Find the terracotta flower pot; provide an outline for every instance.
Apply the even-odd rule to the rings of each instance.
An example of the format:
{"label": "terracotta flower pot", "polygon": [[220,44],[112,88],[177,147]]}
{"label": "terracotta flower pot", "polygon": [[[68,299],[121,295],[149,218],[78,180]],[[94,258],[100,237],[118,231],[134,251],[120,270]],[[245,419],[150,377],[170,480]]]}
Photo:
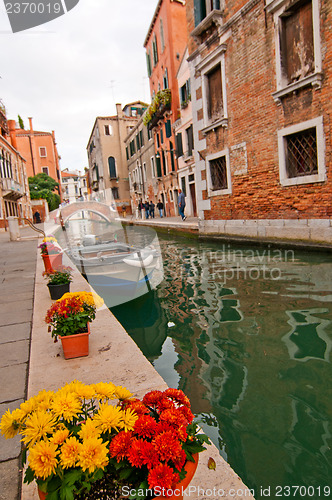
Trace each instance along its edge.
{"label": "terracotta flower pot", "polygon": [[50,272],[53,270],[57,270],[62,264],[62,253],[58,254],[50,255],[43,255],[42,253],[42,257],[44,262],[45,270],[46,272]]}
{"label": "terracotta flower pot", "polygon": [[195,462],[187,461],[185,465],[185,469],[187,473],[185,478],[177,484],[173,491],[175,495],[169,496],[159,496],[156,498],[167,500],[183,500],[183,496],[182,493],[187,487],[191,481],[194,475],[197,468],[199,457],[198,452],[193,455]]}
{"label": "terracotta flower pot", "polygon": [[47,493],[42,492],[39,488],[38,486],[38,491],[39,499],[42,500],[46,500],[47,497]]}
{"label": "terracotta flower pot", "polygon": [[79,357],[88,356],[89,352],[89,344],[90,326],[88,322],[87,327],[88,332],[80,333],[68,336],[60,336],[61,341],[64,355],[65,359],[70,359]]}

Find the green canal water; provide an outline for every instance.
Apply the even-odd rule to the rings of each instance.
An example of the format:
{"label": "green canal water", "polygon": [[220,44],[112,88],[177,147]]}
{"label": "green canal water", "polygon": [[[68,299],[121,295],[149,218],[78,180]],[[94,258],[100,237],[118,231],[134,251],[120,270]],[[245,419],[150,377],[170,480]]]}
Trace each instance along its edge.
{"label": "green canal water", "polygon": [[163,258],[164,278],[155,289],[135,301],[113,308],[113,312],[169,386],[182,389],[190,398],[193,410],[198,416],[202,426],[223,456],[248,487],[254,489],[256,498],[329,498],[332,474],[331,429],[332,425],[331,368],[332,326],[332,262],[330,254],[286,250],[269,247],[238,247],[222,243],[205,242],[177,237],[158,235]]}

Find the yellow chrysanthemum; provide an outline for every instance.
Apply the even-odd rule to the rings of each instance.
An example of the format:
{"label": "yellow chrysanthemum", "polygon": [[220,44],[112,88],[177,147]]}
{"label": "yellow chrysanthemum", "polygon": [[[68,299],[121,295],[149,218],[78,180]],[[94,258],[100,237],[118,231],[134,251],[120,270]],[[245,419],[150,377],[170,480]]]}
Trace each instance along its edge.
{"label": "yellow chrysanthemum", "polygon": [[54,432],[53,436],[50,438],[50,442],[51,442],[59,446],[68,438],[69,434],[69,430],[67,428],[63,428]]}
{"label": "yellow chrysanthemum", "polygon": [[23,437],[22,440],[25,444],[29,444],[31,445],[38,441],[46,438],[48,434],[52,434],[56,423],[56,421],[53,415],[44,411],[37,410],[27,419],[25,425],[26,425],[25,429],[21,431]]}
{"label": "yellow chrysanthemum", "polygon": [[79,452],[81,447],[81,443],[74,437],[69,437],[63,444],[61,448],[60,457],[60,462],[63,467],[67,468],[76,466]]}
{"label": "yellow chrysanthemum", "polygon": [[109,383],[100,382],[93,385],[95,392],[96,398],[97,398],[102,401],[108,399],[114,399],[115,390],[115,386],[113,383],[109,382]]}
{"label": "yellow chrysanthemum", "polygon": [[132,398],[132,393],[128,390],[125,388],[121,386],[116,386],[115,389],[115,396],[120,400],[125,400],[130,398],[131,396]]}
{"label": "yellow chrysanthemum", "polygon": [[55,444],[43,440],[39,442],[30,450],[29,457],[29,464],[31,468],[35,473],[37,477],[45,479],[53,473],[54,473],[57,465],[58,464],[57,457],[58,452]]}
{"label": "yellow chrysanthemum", "polygon": [[20,405],[20,409],[24,415],[23,419],[24,418],[33,412],[37,407],[37,402],[35,397],[31,397],[30,399],[24,402]]}
{"label": "yellow chrysanthemum", "polygon": [[91,474],[97,469],[103,469],[108,463],[108,441],[104,442],[99,438],[89,438],[81,445],[78,460],[78,465],[82,467],[83,471],[88,470]]}
{"label": "yellow chrysanthemum", "polygon": [[96,426],[103,432],[112,431],[113,429],[117,429],[121,427],[122,414],[122,410],[119,408],[105,403],[100,406],[99,412],[95,415],[94,420],[96,422]]}
{"label": "yellow chrysanthemum", "polygon": [[78,397],[75,393],[68,393],[59,391],[56,395],[51,405],[51,409],[55,415],[59,417],[63,417],[64,420],[69,421],[73,419],[73,418],[77,416],[81,409],[81,405],[80,401]]}
{"label": "yellow chrysanthemum", "polygon": [[56,238],[51,236],[50,236],[43,238],[43,240],[41,241],[46,242],[55,242],[53,243],[57,242]]}
{"label": "yellow chrysanthemum", "polygon": [[1,432],[5,437],[7,439],[13,438],[18,432],[20,428],[21,413],[20,409],[16,409],[12,412],[8,409],[2,417],[1,419],[0,428]]}
{"label": "yellow chrysanthemum", "polygon": [[38,406],[39,411],[40,410],[46,410],[49,408],[52,401],[54,397],[54,393],[55,392],[51,391],[42,390],[33,398],[34,400],[35,405]]}
{"label": "yellow chrysanthemum", "polygon": [[95,394],[95,391],[93,385],[88,385],[81,382],[75,380],[71,383],[69,385],[72,392],[76,393],[78,397],[82,400],[85,399],[85,400],[89,400],[93,398]]}
{"label": "yellow chrysanthemum", "polygon": [[88,418],[84,424],[82,424],[81,429],[78,433],[79,437],[83,440],[87,439],[91,437],[99,437],[101,432],[98,428],[97,430],[97,425],[95,421],[95,420]]}
{"label": "yellow chrysanthemum", "polygon": [[122,411],[122,413],[121,428],[126,431],[130,431],[134,429],[134,427],[135,423],[138,418],[138,415],[130,409]]}

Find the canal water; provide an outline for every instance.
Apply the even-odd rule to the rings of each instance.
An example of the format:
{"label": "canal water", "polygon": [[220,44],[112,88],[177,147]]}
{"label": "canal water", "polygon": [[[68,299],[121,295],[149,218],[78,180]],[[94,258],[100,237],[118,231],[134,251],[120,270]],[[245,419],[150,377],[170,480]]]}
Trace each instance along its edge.
{"label": "canal water", "polygon": [[164,278],[155,289],[134,301],[111,309],[169,386],[182,389],[187,394],[203,428],[228,462],[248,487],[254,489],[256,498],[330,498],[332,473],[331,430],[332,422],[331,363],[332,329],[332,262],[330,254],[296,251],[269,247],[237,247],[226,243],[204,242],[159,234],[159,242],[163,258]]}

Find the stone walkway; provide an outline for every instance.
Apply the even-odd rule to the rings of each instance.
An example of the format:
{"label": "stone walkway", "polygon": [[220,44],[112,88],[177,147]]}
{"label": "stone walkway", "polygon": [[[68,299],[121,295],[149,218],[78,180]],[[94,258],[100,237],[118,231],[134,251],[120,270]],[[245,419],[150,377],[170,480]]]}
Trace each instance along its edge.
{"label": "stone walkway", "polygon": [[[36,261],[37,234],[29,228],[23,228],[20,233],[23,238],[19,241],[10,241],[9,232],[0,232],[0,248],[1,252],[0,271],[0,405],[0,417],[8,408],[12,410],[20,405],[27,395],[27,388],[29,364],[30,341],[32,322]],[[19,437],[9,440],[0,435],[0,500],[17,500],[21,498],[20,445]]]}

